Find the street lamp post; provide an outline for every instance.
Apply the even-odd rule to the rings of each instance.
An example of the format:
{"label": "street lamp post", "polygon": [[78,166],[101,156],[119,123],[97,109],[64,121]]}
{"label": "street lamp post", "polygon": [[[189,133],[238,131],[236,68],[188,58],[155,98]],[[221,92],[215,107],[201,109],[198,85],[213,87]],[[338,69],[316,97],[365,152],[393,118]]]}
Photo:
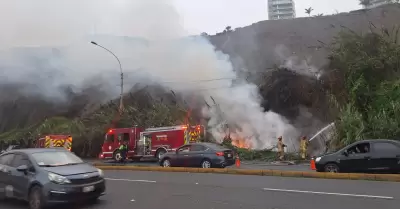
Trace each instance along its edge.
{"label": "street lamp post", "polygon": [[123,79],[123,72],[121,63],[119,59],[113,52],[106,48],[93,41],[90,42],[90,43],[97,46],[102,48],[107,51],[115,57],[119,64],[120,72],[120,78],[121,82],[120,87],[120,97],[119,112],[121,116],[123,109]]}

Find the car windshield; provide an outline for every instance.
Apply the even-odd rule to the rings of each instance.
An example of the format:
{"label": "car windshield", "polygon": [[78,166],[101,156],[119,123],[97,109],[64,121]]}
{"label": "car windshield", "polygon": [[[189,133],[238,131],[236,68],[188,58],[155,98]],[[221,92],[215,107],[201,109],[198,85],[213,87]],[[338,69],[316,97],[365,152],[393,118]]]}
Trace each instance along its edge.
{"label": "car windshield", "polygon": [[70,152],[61,151],[57,152],[58,151],[54,152],[53,151],[51,152],[45,152],[33,153],[32,155],[34,159],[39,166],[44,166],[53,167],[57,166],[70,165],[83,163],[83,161],[78,157],[74,154]]}

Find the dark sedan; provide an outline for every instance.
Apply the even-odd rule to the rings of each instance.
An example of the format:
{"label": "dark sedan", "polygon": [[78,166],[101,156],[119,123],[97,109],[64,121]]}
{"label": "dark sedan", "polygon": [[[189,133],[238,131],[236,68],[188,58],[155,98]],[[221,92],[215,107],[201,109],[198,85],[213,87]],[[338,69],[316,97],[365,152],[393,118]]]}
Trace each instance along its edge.
{"label": "dark sedan", "polygon": [[382,172],[395,173],[400,172],[400,141],[379,139],[377,140],[365,140],[359,141],[345,147],[337,152],[331,153],[316,157],[315,162],[317,172],[362,172],[369,173]]}
{"label": "dark sedan", "polygon": [[160,166],[167,167],[200,167],[205,168],[218,167],[223,168],[234,164],[235,160],[234,152],[231,150],[216,144],[210,143],[195,143],[191,144],[183,145],[174,152],[170,152],[163,155],[160,159]]}
{"label": "dark sedan", "polygon": [[69,151],[64,149],[56,148],[46,148],[44,149],[24,149],[12,150],[0,155],[0,198],[13,198],[28,201],[30,209],[40,209],[50,204],[67,203],[79,201],[96,201],[105,191],[105,181],[103,175],[103,171],[92,166],[84,162],[78,157]]}

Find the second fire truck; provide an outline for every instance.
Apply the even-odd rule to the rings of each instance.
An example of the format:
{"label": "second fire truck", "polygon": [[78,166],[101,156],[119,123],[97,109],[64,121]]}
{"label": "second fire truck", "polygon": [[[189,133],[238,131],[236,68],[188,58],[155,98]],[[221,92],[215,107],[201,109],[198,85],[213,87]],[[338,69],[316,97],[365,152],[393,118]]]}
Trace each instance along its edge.
{"label": "second fire truck", "polygon": [[70,151],[71,151],[72,145],[72,136],[68,135],[46,135],[46,136],[39,138],[36,143],[34,147],[37,148],[47,148],[62,147]]}
{"label": "second fire truck", "polygon": [[128,148],[127,159],[139,159],[143,157],[155,157],[158,159],[165,153],[169,151],[174,151],[181,146],[189,143],[198,142],[201,137],[204,133],[204,127],[199,125],[195,126],[188,126],[182,125],[180,126],[174,126],[154,128],[149,128],[145,129],[137,127],[125,128],[119,128],[111,129],[106,133],[104,142],[102,146],[102,151],[99,158],[104,159],[113,159],[118,162],[122,160],[122,156],[118,148],[123,142],[128,142]]}

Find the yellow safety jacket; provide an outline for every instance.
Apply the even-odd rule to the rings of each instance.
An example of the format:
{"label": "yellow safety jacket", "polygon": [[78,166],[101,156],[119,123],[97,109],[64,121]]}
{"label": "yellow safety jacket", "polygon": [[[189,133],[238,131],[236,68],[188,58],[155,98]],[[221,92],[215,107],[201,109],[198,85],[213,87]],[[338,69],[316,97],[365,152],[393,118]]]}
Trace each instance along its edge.
{"label": "yellow safety jacket", "polygon": [[307,146],[308,144],[307,140],[303,139],[302,139],[300,143],[300,150],[307,150]]}
{"label": "yellow safety jacket", "polygon": [[282,141],[278,141],[277,148],[278,148],[278,152],[283,152],[284,150],[284,145]]}

